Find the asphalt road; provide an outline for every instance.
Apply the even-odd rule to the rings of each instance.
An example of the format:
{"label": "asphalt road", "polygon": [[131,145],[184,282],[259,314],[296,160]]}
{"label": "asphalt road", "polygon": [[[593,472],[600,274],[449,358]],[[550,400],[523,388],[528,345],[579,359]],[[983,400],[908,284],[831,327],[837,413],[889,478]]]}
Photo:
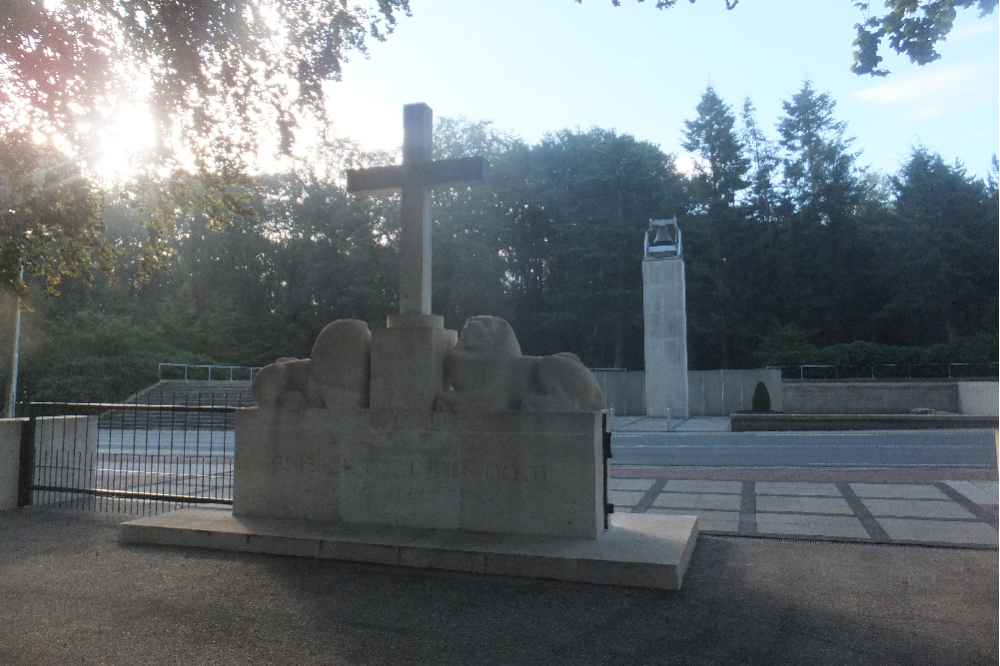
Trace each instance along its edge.
{"label": "asphalt road", "polygon": [[356,563],[157,546],[121,546],[116,542],[117,516],[33,508],[0,515],[0,666],[161,666],[166,664],[232,666],[421,666],[532,665],[627,666],[797,665],[824,666],[975,666],[997,664],[997,553],[985,551],[700,536],[680,592],[567,583]]}
{"label": "asphalt road", "polygon": [[997,462],[993,430],[964,430],[960,431],[941,431],[757,433],[615,433],[612,439],[613,464],[730,467],[809,467],[962,468],[996,468]]}

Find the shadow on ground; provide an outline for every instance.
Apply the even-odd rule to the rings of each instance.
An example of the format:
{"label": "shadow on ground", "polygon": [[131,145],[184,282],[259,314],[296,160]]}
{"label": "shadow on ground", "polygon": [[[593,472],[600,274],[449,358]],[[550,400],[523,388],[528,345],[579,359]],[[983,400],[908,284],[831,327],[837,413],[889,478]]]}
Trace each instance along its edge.
{"label": "shadow on ground", "polygon": [[671,592],[606,587],[168,547],[117,545],[115,518],[82,512],[29,509],[0,517],[0,664],[430,664],[952,664],[966,666],[997,663],[998,565],[996,552],[700,537],[683,590]]}

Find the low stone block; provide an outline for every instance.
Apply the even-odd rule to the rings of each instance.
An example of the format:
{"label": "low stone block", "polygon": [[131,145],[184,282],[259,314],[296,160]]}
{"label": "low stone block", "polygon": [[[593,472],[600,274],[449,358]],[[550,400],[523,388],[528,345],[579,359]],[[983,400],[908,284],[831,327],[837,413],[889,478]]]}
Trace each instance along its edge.
{"label": "low stone block", "polygon": [[250,541],[250,535],[245,533],[235,532],[216,531],[210,533],[210,543],[209,547],[213,549],[238,552],[260,552],[251,550]]}

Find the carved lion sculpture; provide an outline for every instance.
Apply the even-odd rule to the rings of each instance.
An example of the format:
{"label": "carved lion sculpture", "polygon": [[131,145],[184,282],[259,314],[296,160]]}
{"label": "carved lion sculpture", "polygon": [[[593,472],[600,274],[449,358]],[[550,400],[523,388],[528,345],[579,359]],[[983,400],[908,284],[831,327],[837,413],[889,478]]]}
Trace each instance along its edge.
{"label": "carved lion sculpture", "polygon": [[337,320],[327,325],[316,339],[309,359],[283,358],[263,368],[256,374],[252,388],[254,402],[257,407],[276,406],[296,411],[308,408],[325,408],[336,409],[369,407],[369,395],[371,334],[366,323],[358,320]]}
{"label": "carved lion sculpture", "polygon": [[567,353],[541,357],[522,356],[516,336],[507,322],[499,317],[478,316],[467,320],[456,345],[446,358],[446,374],[453,390],[437,395],[434,406],[436,410],[456,412],[479,411],[598,411],[605,408],[605,398],[594,376],[575,355]]}

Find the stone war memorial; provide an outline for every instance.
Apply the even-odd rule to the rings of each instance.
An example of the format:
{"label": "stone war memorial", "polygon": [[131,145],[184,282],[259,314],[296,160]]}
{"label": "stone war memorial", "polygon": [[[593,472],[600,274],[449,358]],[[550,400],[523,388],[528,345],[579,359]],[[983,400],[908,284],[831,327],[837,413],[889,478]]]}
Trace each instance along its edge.
{"label": "stone war memorial", "polygon": [[444,328],[442,317],[431,313],[431,189],[482,184],[488,175],[489,164],[482,157],[432,161],[432,111],[425,103],[404,106],[403,164],[348,172],[348,191],[356,195],[401,192],[400,314],[388,316],[386,327],[372,329],[359,320],[338,320],[327,325],[316,340],[309,359],[281,359],[258,372],[252,388],[255,407],[237,412],[232,509],[191,508],[126,522],[118,528],[121,542],[175,545],[607,584],[679,589],[697,539],[697,517],[615,513],[607,500],[610,425],[604,397],[593,374],[571,352],[541,357],[523,356],[514,330],[499,317],[479,316],[467,320],[460,334]]}

